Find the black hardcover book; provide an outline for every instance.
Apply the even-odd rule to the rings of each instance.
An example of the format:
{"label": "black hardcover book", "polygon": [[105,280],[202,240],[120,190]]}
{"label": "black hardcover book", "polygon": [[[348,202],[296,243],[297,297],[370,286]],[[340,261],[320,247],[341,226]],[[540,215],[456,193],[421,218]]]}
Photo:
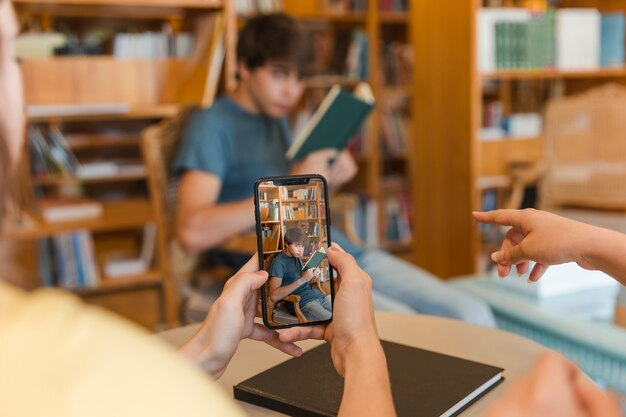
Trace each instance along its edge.
{"label": "black hardcover book", "polygon": [[[399,417],[405,416],[418,417],[455,416],[503,380],[501,368],[386,341],[381,341],[387,360],[396,411]],[[343,392],[343,380],[336,372],[330,358],[330,348],[327,343],[306,352],[299,358],[290,359],[234,386],[234,395],[236,399],[294,416],[337,416]]]}

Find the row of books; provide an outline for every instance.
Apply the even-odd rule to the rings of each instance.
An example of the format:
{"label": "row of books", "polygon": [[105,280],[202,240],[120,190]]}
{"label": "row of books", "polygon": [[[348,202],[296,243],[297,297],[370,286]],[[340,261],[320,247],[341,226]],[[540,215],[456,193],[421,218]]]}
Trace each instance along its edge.
{"label": "row of books", "polygon": [[520,8],[480,8],[477,16],[478,38],[478,64],[481,71],[493,71],[499,69],[533,69],[556,68],[564,70],[592,70],[603,67],[624,65],[624,47],[625,18],[623,12],[602,14],[598,10],[589,8],[567,8],[537,12]]}
{"label": "row of books", "polygon": [[277,199],[270,201],[261,201],[259,204],[260,216],[262,221],[279,221],[279,203]]}
{"label": "row of books", "polygon": [[483,140],[495,140],[507,137],[513,138],[520,137],[526,138],[540,136],[543,130],[543,119],[541,114],[533,112],[517,113],[506,115],[505,116],[502,103],[498,99],[484,103],[483,108],[483,115],[482,126],[479,133],[479,138]]}
{"label": "row of books", "polygon": [[320,243],[317,241],[311,241],[306,245],[304,249],[303,256],[306,257],[310,256],[320,249]]}
{"label": "row of books", "polygon": [[379,10],[384,11],[402,12],[408,10],[408,0],[379,0]]}
{"label": "row of books", "polygon": [[406,243],[410,242],[412,238],[411,217],[411,205],[410,196],[407,192],[402,194],[393,195],[386,198],[384,203],[385,223],[385,238],[387,242],[399,242]]}
{"label": "row of books", "polygon": [[39,239],[38,244],[41,285],[50,287],[55,286],[66,288],[81,288],[97,286],[100,281],[99,271],[95,258],[93,238],[90,232],[83,231],[57,235],[51,238]]}
{"label": "row of books", "polygon": [[384,84],[389,86],[398,85],[408,85],[411,83],[414,64],[414,57],[413,48],[410,44],[394,41],[382,45],[380,53],[380,58],[381,72]]}
{"label": "row of books", "polygon": [[283,9],[282,0],[235,0],[234,7],[237,15],[245,16],[252,15],[258,13],[266,13],[277,12]]}
{"label": "row of books", "polygon": [[369,70],[368,64],[369,42],[367,34],[363,29],[357,28],[345,30],[334,27],[328,22],[320,21],[307,21],[306,26],[313,40],[313,58],[311,64],[312,73],[324,76],[339,76],[344,78],[364,80],[368,78]]}
{"label": "row of books", "polygon": [[267,226],[263,226],[261,229],[261,233],[263,244],[263,250],[266,252],[270,252],[279,250],[281,233],[280,232],[281,228],[280,225],[274,225],[273,227]]}
{"label": "row of books", "polygon": [[318,206],[313,204],[307,206],[305,205],[301,206],[283,205],[283,219],[287,220],[304,219],[314,219],[318,218]]}
{"label": "row of books", "polygon": [[119,33],[115,35],[113,45],[113,56],[117,58],[143,58],[147,59],[173,57],[178,58],[184,58],[192,55],[194,44],[194,38],[190,33],[182,32],[174,34],[161,32],[145,32],[141,33]]}
{"label": "row of books", "polygon": [[339,13],[344,12],[365,11],[367,8],[367,0],[320,0],[320,5],[322,10],[325,10]]}
{"label": "row of books", "polygon": [[384,238],[387,243],[407,243],[411,241],[412,231],[412,205],[410,195],[407,188],[407,183],[402,175],[397,174],[395,175],[389,175],[384,178],[382,184],[385,193],[385,197],[382,203],[383,216],[384,220]]}
{"label": "row of books", "polygon": [[52,127],[45,129],[33,126],[29,130],[29,147],[32,173],[37,176],[43,177],[51,175],[64,175],[75,176],[81,179],[111,177],[119,174],[140,176],[145,175],[145,167],[140,161],[131,159],[79,161],[65,137],[58,128]]}
{"label": "row of books", "polygon": [[380,142],[384,153],[388,155],[396,155],[404,153],[407,149],[407,145],[409,136],[408,127],[410,110],[409,109],[410,103],[408,95],[402,93],[387,98],[381,111],[380,126]]}
{"label": "row of books", "polygon": [[313,201],[317,199],[317,187],[310,187],[292,190],[291,191],[286,187],[281,187],[281,195],[284,200],[294,199],[295,200],[306,200]]}

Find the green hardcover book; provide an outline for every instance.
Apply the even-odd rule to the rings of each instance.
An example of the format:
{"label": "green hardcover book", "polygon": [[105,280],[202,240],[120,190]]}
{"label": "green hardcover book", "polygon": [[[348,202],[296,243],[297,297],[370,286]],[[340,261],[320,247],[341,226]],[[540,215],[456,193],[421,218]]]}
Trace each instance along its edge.
{"label": "green hardcover book", "polygon": [[333,148],[339,150],[345,149],[350,138],[354,136],[365,119],[375,105],[375,100],[371,89],[367,83],[359,83],[353,93],[343,90],[337,85],[333,86],[309,121],[298,135],[285,155],[290,160],[301,160],[310,153],[323,149]]}
{"label": "green hardcover book", "polygon": [[322,247],[313,254],[308,260],[303,267],[303,272],[309,269],[315,268],[319,266],[321,263],[326,257],[326,252],[324,247]]}

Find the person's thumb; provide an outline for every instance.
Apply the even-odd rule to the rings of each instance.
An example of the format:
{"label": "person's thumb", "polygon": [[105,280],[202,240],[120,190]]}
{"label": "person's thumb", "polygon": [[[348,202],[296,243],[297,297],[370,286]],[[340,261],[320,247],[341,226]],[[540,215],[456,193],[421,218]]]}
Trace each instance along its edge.
{"label": "person's thumb", "polygon": [[530,260],[525,255],[523,242],[508,249],[503,249],[499,251],[495,252],[491,255],[491,259],[495,262],[499,264],[506,265],[513,265],[521,263],[521,262]]}
{"label": "person's thumb", "polygon": [[261,271],[251,272],[240,272],[228,280],[225,289],[230,293],[238,297],[245,297],[249,294],[258,290],[268,279],[268,273],[262,269]]}

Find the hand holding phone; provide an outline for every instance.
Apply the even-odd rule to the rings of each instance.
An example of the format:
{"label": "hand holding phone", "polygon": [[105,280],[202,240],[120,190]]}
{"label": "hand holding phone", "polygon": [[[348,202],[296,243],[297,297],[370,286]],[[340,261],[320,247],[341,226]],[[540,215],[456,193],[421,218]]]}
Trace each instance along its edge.
{"label": "hand holding phone", "polygon": [[329,322],[332,318],[332,308],[334,293],[333,270],[328,261],[325,249],[330,245],[329,206],[326,180],[321,175],[300,175],[294,176],[260,178],[255,185],[255,212],[259,258],[259,262],[269,275],[268,283],[261,288],[261,295],[263,318],[265,325],[270,328],[282,328],[297,325],[308,325]]}

